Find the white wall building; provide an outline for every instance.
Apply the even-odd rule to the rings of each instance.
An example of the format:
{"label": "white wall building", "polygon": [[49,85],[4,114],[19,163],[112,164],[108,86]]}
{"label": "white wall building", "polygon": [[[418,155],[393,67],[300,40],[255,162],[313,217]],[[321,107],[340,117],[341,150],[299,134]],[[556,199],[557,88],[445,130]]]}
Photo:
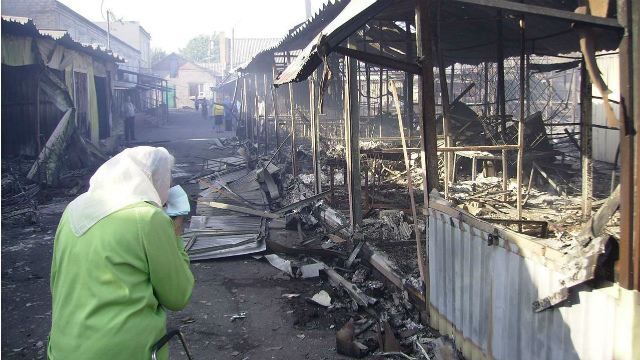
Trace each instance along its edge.
{"label": "white wall building", "polygon": [[[145,72],[151,68],[151,56],[150,45],[151,37],[149,33],[142,27],[138,21],[117,21],[110,24],[110,33],[134,48],[140,51],[140,59],[139,66],[141,72]],[[106,22],[94,22],[99,26],[106,31],[108,27]]]}

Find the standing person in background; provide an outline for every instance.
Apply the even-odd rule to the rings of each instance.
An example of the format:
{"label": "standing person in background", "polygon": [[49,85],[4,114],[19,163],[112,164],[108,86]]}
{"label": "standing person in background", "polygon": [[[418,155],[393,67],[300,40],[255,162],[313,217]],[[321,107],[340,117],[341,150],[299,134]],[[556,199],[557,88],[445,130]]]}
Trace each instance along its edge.
{"label": "standing person in background", "polygon": [[204,120],[205,118],[205,121],[208,117],[208,113],[209,111],[208,108],[208,100],[204,99],[202,99],[201,102],[201,114]]}
{"label": "standing person in background", "polygon": [[224,107],[222,104],[215,102],[213,104],[214,124],[214,128],[215,128],[217,133],[223,132],[222,131],[222,127],[224,120],[224,116],[225,112]]}
{"label": "standing person in background", "polygon": [[124,123],[125,137],[125,141],[128,146],[130,141],[135,140],[135,108],[129,96],[127,96],[123,105],[123,114],[125,119]]}
{"label": "standing person in background", "polygon": [[[90,359],[95,360],[134,359],[147,360],[151,358],[151,348],[166,332],[167,310],[182,310],[191,298],[194,280],[181,236],[181,219],[172,220],[162,208],[168,200],[174,158],[166,149],[142,146],[127,149],[105,162],[91,178],[88,191],[74,199],[65,209],[55,235],[50,279],[52,298],[52,323],[47,352],[48,359]],[[168,359],[168,353],[166,345],[159,354],[159,359]]]}

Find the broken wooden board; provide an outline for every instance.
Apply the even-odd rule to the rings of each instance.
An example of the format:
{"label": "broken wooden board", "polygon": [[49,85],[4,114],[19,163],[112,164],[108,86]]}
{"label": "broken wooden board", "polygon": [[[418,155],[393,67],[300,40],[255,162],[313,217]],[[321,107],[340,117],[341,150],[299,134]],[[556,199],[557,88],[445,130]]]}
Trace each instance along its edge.
{"label": "broken wooden board", "polygon": [[208,205],[214,208],[236,212],[246,214],[262,217],[273,219],[279,218],[280,216],[267,211],[255,210],[250,208],[239,206],[218,202],[215,202],[207,202]]}
{"label": "broken wooden board", "polygon": [[355,285],[347,280],[331,268],[325,267],[324,271],[330,279],[341,287],[344,288],[354,301],[360,306],[367,307],[370,305],[374,305],[377,301],[377,299],[370,297],[363,292]]}

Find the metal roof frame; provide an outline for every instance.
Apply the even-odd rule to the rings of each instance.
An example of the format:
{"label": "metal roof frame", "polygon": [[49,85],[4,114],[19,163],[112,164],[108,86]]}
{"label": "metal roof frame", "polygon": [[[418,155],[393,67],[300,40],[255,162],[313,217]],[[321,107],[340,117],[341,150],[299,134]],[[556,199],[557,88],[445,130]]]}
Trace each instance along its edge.
{"label": "metal roof frame", "polygon": [[[478,64],[484,61],[495,61],[496,35],[496,21],[498,11],[503,11],[505,57],[517,56],[520,48],[519,35],[509,36],[519,33],[519,17],[512,14],[525,15],[531,20],[527,22],[527,52],[531,54],[552,55],[577,51],[579,47],[578,37],[573,28],[574,24],[596,26],[599,50],[611,50],[616,48],[621,34],[621,28],[615,19],[584,15],[573,11],[578,3],[572,0],[555,1],[547,0],[531,0],[524,4],[501,0],[448,0],[441,3],[441,14],[442,22],[438,22],[436,11],[433,11],[430,25],[434,28],[439,23],[444,63]],[[340,44],[365,26],[371,19],[380,20],[413,22],[415,0],[352,0],[334,20],[322,30],[317,36],[303,51],[273,82],[276,86],[292,82],[304,81],[320,65],[323,56],[333,51],[337,51]],[[391,58],[387,61],[412,62],[407,59],[395,59]],[[367,54],[361,54],[361,61]]]}

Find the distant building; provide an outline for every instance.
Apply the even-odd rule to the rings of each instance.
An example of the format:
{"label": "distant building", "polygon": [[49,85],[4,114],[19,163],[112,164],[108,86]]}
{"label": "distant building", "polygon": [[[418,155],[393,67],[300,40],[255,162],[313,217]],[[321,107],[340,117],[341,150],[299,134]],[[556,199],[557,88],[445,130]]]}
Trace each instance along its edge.
{"label": "distant building", "polygon": [[[117,21],[111,23],[109,27],[110,33],[134,48],[140,51],[140,59],[139,64],[140,72],[147,72],[151,67],[151,54],[150,47],[151,35],[136,21]],[[94,22],[104,30],[108,30],[107,22]]]}
{"label": "distant building", "polygon": [[153,73],[168,81],[169,87],[175,90],[169,95],[168,106],[172,108],[194,107],[194,100],[197,98],[212,98],[211,88],[216,85],[216,73],[213,71],[188,60],[174,53],[168,55],[153,66],[152,69]]}

